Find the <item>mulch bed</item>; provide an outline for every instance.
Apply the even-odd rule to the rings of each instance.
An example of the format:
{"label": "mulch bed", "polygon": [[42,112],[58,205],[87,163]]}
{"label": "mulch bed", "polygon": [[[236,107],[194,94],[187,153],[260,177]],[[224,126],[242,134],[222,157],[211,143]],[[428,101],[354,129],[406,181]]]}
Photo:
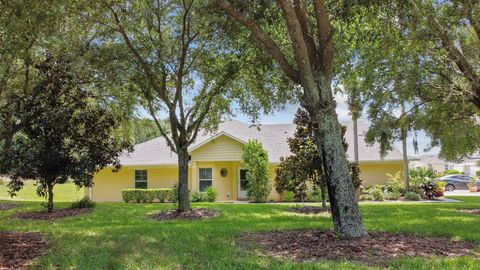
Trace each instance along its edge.
{"label": "mulch bed", "polygon": [[193,209],[190,211],[185,212],[181,212],[177,210],[169,210],[154,214],[150,215],[150,218],[157,220],[191,220],[206,219],[216,217],[220,215],[220,212],[216,210],[212,209],[207,209],[199,208],[197,209]]}
{"label": "mulch bed", "polygon": [[72,209],[68,208],[63,208],[65,209],[55,209],[50,213],[44,210],[45,211],[26,212],[15,215],[16,218],[36,220],[53,220],[62,219],[67,217],[74,216],[91,212],[92,210],[93,209],[81,208],[76,208]]}
{"label": "mulch bed", "polygon": [[0,269],[23,269],[32,264],[33,259],[46,253],[48,247],[45,241],[42,240],[41,234],[37,233],[2,232],[0,232]]}
{"label": "mulch bed", "polygon": [[287,208],[286,211],[301,214],[319,214],[329,212],[330,210],[329,208],[318,206],[304,206],[300,207],[295,207]]}
{"label": "mulch bed", "polygon": [[471,243],[459,241],[454,241],[446,237],[434,237],[381,232],[370,232],[369,236],[359,239],[354,240],[337,238],[332,231],[307,230],[305,231],[277,231],[254,234],[248,234],[241,237],[239,246],[245,248],[251,247],[258,244],[265,249],[266,255],[284,259],[303,261],[328,260],[345,260],[366,263],[370,265],[388,265],[389,260],[401,257],[426,257],[435,256],[450,257],[472,255],[475,245]]}
{"label": "mulch bed", "polygon": [[473,214],[480,215],[480,209],[457,209],[461,212],[469,214]]}
{"label": "mulch bed", "polygon": [[9,210],[15,208],[20,206],[17,204],[0,204],[0,211],[5,210]]}

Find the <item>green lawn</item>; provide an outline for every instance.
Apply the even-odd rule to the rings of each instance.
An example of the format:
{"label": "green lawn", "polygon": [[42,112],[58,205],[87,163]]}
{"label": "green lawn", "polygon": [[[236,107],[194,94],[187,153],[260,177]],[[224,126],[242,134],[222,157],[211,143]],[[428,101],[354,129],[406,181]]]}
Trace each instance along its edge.
{"label": "green lawn", "polygon": [[[45,199],[37,196],[36,191],[37,187],[35,185],[36,181],[30,180],[31,181],[26,181],[24,187],[16,194],[18,195],[13,198],[12,199],[8,193],[7,183],[5,182],[0,183],[0,200],[30,201],[44,201]],[[83,188],[79,189],[76,187],[74,183],[69,182],[64,184],[58,184],[54,186],[54,202],[71,202],[81,198],[84,196]]]}
{"label": "green lawn", "polygon": [[[37,231],[44,233],[51,246],[50,252],[37,260],[34,269],[277,269],[370,269],[367,265],[344,262],[313,262],[303,263],[279,260],[268,257],[257,256],[250,251],[236,248],[235,237],[245,232],[256,231],[313,228],[331,228],[331,221],[329,217],[300,216],[283,212],[287,205],[231,204],[195,204],[194,207],[211,207],[222,211],[222,216],[209,220],[160,222],[151,220],[146,217],[148,213],[172,207],[172,204],[147,204],[99,203],[93,213],[53,222],[25,221],[8,217],[16,212],[40,209],[39,202],[25,202],[21,208],[7,211],[0,211],[0,230]],[[456,208],[480,208],[480,197],[462,197],[463,203],[448,203],[362,204],[361,209],[366,226],[369,230],[440,235],[480,243],[480,216],[474,216],[457,212]],[[400,259],[393,261],[391,269],[480,269],[480,262],[471,258],[435,258],[433,259]],[[66,207],[68,203],[57,203],[56,207]]]}

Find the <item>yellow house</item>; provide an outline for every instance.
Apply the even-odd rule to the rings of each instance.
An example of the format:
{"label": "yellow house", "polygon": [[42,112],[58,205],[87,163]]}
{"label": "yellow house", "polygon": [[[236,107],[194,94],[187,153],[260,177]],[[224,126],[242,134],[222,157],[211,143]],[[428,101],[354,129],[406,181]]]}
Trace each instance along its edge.
{"label": "yellow house", "polygon": [[[268,153],[270,162],[270,174],[272,182],[272,189],[269,200],[279,200],[280,196],[273,187],[273,180],[275,176],[275,169],[278,165],[281,157],[291,155],[286,139],[293,136],[296,126],[292,124],[276,124],[256,126],[250,126],[235,120],[229,120],[220,124],[217,132],[200,134],[194,144],[190,147],[189,182],[189,188],[191,192],[203,191],[204,187],[212,185],[218,192],[217,200],[222,201],[247,199],[246,190],[247,183],[246,172],[241,166],[240,161],[244,144],[251,139],[259,140]],[[176,154],[171,151],[163,137],[159,137],[152,140],[136,145],[133,152],[120,157],[122,168],[116,173],[112,172],[112,168],[103,169],[94,176],[94,186],[86,190],[87,195],[94,201],[105,202],[116,202],[122,200],[121,190],[129,188],[169,188],[174,186],[178,179],[177,160]],[[393,174],[403,169],[401,152],[395,148],[381,160],[378,145],[367,146],[364,142],[363,135],[368,127],[359,121],[359,162],[361,171],[361,177],[365,185],[380,184],[387,180],[387,173]],[[350,146],[347,153],[347,157],[353,157],[353,134],[351,124],[347,124],[346,138]]]}

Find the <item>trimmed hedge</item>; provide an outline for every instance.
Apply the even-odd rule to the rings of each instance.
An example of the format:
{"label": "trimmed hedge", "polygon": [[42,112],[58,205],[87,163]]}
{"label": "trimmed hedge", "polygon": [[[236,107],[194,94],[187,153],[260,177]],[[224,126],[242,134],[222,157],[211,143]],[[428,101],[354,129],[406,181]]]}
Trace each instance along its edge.
{"label": "trimmed hedge", "polygon": [[127,203],[131,202],[140,203],[148,203],[159,202],[161,203],[169,201],[170,202],[176,202],[176,195],[173,188],[164,188],[162,189],[126,189],[122,190],[122,196],[123,200]]}

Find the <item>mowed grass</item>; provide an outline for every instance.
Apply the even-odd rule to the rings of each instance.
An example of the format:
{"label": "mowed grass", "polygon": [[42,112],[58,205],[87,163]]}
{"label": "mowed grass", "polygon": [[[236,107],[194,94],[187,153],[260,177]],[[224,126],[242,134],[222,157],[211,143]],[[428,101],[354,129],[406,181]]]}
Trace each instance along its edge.
{"label": "mowed grass", "polygon": [[[18,192],[16,196],[12,198],[8,192],[7,181],[3,180],[0,184],[0,200],[28,201],[45,201],[45,198],[39,197],[36,193],[37,188],[36,181],[32,180],[26,181],[22,189]],[[54,186],[54,202],[71,202],[79,199],[84,196],[84,192],[83,188],[78,188],[73,182],[69,182],[64,184],[58,184]]]}
{"label": "mowed grass", "polygon": [[[323,261],[315,262],[302,262],[284,261],[269,257],[259,256],[258,251],[236,247],[236,238],[243,233],[274,230],[311,229],[329,229],[333,225],[329,216],[301,216],[285,212],[288,205],[274,204],[194,204],[194,207],[206,207],[221,210],[222,216],[213,219],[198,221],[178,221],[162,222],[151,220],[146,216],[153,212],[174,207],[172,204],[145,204],[99,203],[93,213],[57,221],[31,221],[19,220],[12,217],[16,212],[29,211],[42,208],[37,202],[24,202],[21,208],[0,212],[0,231],[38,231],[44,234],[51,247],[49,253],[39,258],[32,269],[378,269],[360,263]],[[361,209],[366,227],[370,230],[447,236],[455,239],[472,241],[480,246],[480,217],[459,212],[457,208],[480,208],[480,197],[462,197],[463,203],[422,203],[362,204]],[[402,258],[391,262],[390,269],[480,269],[480,262],[472,257],[460,258]],[[57,203],[55,207],[67,207],[68,203]]]}

